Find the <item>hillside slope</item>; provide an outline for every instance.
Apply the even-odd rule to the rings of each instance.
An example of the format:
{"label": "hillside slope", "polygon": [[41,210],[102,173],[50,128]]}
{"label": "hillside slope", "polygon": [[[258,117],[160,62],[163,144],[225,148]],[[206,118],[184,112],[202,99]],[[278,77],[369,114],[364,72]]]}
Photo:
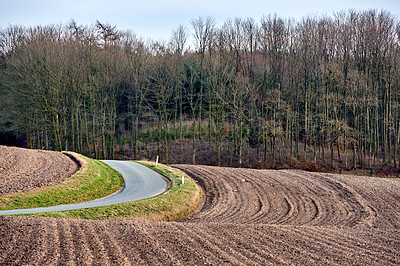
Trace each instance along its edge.
{"label": "hillside slope", "polygon": [[37,188],[53,185],[64,180],[78,170],[78,166],[73,160],[63,153],[50,151],[26,149],[14,147],[0,146],[0,196],[8,193],[21,192],[25,192]]}
{"label": "hillside slope", "polygon": [[63,264],[89,264],[98,263],[103,265],[124,264],[194,264],[275,265],[279,264],[322,265],[342,265],[346,264],[367,265],[399,265],[400,258],[400,179],[390,179],[311,173],[295,170],[278,171],[223,168],[203,166],[175,165],[195,179],[204,188],[206,198],[203,206],[197,213],[180,222],[143,222],[128,220],[95,221],[26,217],[0,217],[0,263],[11,264],[29,264],[38,265],[54,263]]}

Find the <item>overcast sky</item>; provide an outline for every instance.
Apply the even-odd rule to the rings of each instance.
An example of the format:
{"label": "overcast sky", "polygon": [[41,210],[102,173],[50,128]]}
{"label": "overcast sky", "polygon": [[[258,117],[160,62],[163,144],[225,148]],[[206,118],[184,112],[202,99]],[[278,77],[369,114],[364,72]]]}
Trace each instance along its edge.
{"label": "overcast sky", "polygon": [[384,9],[389,11],[398,18],[400,17],[400,0],[303,0],[299,1],[293,0],[245,0],[241,1],[233,0],[135,0],[49,0],[0,0],[0,28],[5,28],[11,25],[20,25],[29,26],[66,23],[73,18],[78,24],[87,25],[93,25],[97,20],[113,25],[122,30],[130,29],[143,39],[168,40],[172,30],[181,24],[190,28],[190,21],[201,16],[212,16],[217,23],[222,23],[228,18],[242,17],[240,18],[252,17],[258,21],[263,15],[275,14],[283,18],[293,18],[299,20],[306,15],[331,15],[336,11],[347,10],[351,8],[359,10],[371,9],[371,8],[379,10]]}

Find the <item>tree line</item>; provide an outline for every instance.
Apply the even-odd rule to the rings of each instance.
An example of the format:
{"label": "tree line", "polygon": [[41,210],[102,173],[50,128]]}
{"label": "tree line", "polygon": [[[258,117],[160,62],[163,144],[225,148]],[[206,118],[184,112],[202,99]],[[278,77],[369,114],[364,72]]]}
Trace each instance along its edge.
{"label": "tree line", "polygon": [[0,133],[6,143],[6,136],[23,136],[28,147],[61,150],[72,150],[98,158],[113,158],[117,147],[123,139],[132,150],[134,159],[139,156],[141,148],[148,142],[154,143],[158,154],[164,162],[169,162],[169,149],[172,140],[191,140],[191,163],[196,163],[199,142],[208,142],[215,151],[215,165],[222,165],[224,145],[230,147],[240,167],[245,160],[243,150],[251,149],[263,167],[299,160],[314,162],[330,167],[369,168],[377,162],[399,168],[400,117],[400,22],[390,12],[371,10],[364,11],[350,10],[329,16],[317,17],[308,16],[298,22],[269,15],[257,21],[251,18],[232,18],[218,26],[211,17],[200,17],[191,21],[191,28],[180,26],[173,30],[169,42],[143,40],[130,31],[121,31],[109,24],[97,21],[94,26],[82,26],[73,21],[65,25],[53,25],[32,27],[12,26],[0,31]]}

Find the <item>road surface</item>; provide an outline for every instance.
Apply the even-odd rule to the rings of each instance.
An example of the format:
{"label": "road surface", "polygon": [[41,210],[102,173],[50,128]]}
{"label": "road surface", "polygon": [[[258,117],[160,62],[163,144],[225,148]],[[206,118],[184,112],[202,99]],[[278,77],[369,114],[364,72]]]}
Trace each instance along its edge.
{"label": "road surface", "polygon": [[168,187],[167,181],[163,176],[144,166],[134,162],[128,161],[104,160],[104,162],[119,172],[124,179],[125,186],[122,191],[111,196],[87,202],[75,204],[62,205],[46,207],[26,209],[6,210],[0,211],[0,215],[26,214],[48,212],[73,210],[112,205],[115,204],[124,203],[138,200],[152,197],[160,194],[166,191]]}

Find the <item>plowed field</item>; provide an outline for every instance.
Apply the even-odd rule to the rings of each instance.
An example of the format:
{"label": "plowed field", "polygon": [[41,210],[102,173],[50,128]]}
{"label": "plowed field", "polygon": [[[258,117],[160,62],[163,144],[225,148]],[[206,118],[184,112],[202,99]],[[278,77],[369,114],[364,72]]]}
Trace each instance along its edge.
{"label": "plowed field", "polygon": [[222,168],[201,166],[175,165],[197,180],[205,191],[206,196],[204,204],[198,212],[185,220],[178,222],[140,222],[128,220],[95,221],[26,217],[0,217],[0,264],[31,264],[35,265],[52,264],[70,265],[81,264],[117,265],[124,264],[176,264],[180,265],[197,264],[271,265],[284,264],[313,265],[399,265],[400,258],[400,180],[313,173],[294,170],[276,171]]}
{"label": "plowed field", "polygon": [[78,168],[77,164],[71,159],[63,153],[51,151],[35,150],[25,149],[14,147],[0,146],[0,195],[16,192],[25,192],[40,187],[52,185],[60,182],[72,175]]}

